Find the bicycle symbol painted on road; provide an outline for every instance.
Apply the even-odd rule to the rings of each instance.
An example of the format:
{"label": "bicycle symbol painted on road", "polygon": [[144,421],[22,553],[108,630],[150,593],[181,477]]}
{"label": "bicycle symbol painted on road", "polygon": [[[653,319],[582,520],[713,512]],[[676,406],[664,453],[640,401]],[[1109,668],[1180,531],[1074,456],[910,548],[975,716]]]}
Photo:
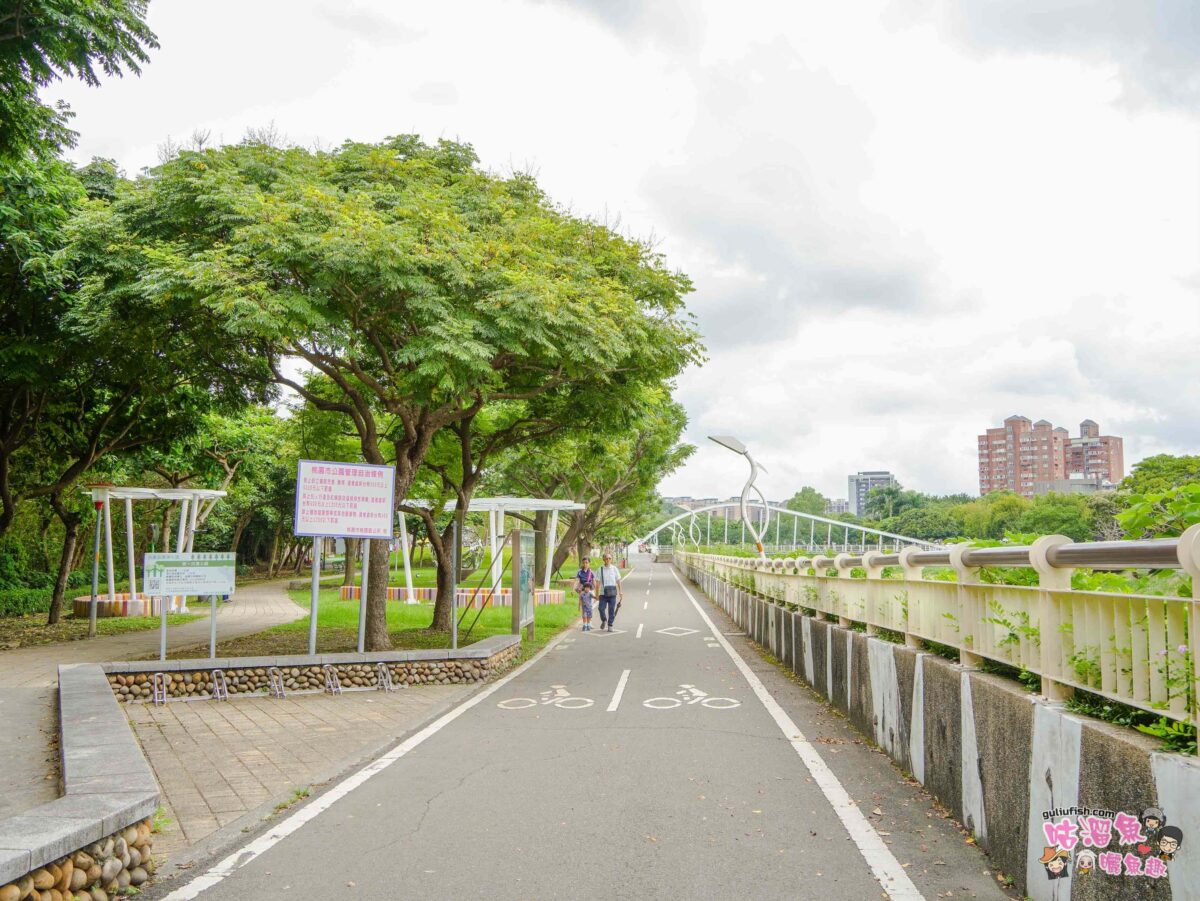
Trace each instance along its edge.
{"label": "bicycle symbol painted on road", "polygon": [[712,709],[730,709],[741,705],[739,700],[725,697],[711,697],[705,692],[692,685],[681,684],[680,690],[675,693],[678,697],[662,697],[650,698],[643,702],[643,706],[652,709],[665,710],[698,703],[702,706]]}
{"label": "bicycle symbol painted on road", "polygon": [[497,706],[502,709],[511,710],[524,709],[541,705],[551,705],[564,709],[581,709],[593,706],[593,699],[572,696],[564,685],[552,685],[549,689],[540,693],[540,699],[530,698],[512,698],[498,702]]}

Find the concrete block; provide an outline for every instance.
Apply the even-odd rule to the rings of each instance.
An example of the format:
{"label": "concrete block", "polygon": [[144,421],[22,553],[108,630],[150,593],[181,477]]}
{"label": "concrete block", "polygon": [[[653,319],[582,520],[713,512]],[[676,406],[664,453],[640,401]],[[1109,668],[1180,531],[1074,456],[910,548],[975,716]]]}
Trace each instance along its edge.
{"label": "concrete block", "polygon": [[923,662],[925,743],[925,786],[947,809],[957,814],[962,808],[961,771],[961,703],[960,668],[948,660],[928,654]]}
{"label": "concrete block", "polygon": [[69,795],[83,795],[157,792],[158,788],[152,772],[146,764],[141,772],[100,775],[85,777],[73,780],[69,787]]}
{"label": "concrete block", "polygon": [[23,851],[29,853],[29,869],[35,868],[55,860],[103,837],[101,819],[89,816],[79,817],[37,816],[35,810],[0,821],[0,850]]}
{"label": "concrete block", "polygon": [[99,819],[101,836],[109,835],[152,815],[160,804],[160,795],[156,791],[79,795],[67,795],[28,811],[28,816],[65,819]]}
{"label": "concrete block", "polygon": [[0,848],[0,884],[5,884],[16,880],[30,871],[34,868],[30,863],[31,857],[29,850],[7,849]]}

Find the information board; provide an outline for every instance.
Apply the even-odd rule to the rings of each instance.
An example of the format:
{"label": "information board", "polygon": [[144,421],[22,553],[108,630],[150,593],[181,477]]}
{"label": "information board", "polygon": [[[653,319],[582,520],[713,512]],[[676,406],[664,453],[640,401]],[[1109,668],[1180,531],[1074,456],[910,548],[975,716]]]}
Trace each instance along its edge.
{"label": "information board", "polygon": [[393,539],[394,507],[394,467],[389,466],[306,460],[299,460],[297,477],[294,524],[294,534],[298,536],[386,539]]}
{"label": "information board", "polygon": [[534,531],[527,529],[515,530],[513,538],[512,573],[513,630],[515,634],[525,627],[534,624],[534,578],[536,538]]}
{"label": "information board", "polygon": [[234,593],[236,558],[234,553],[149,553],[144,555],[144,593],[152,597],[230,595]]}

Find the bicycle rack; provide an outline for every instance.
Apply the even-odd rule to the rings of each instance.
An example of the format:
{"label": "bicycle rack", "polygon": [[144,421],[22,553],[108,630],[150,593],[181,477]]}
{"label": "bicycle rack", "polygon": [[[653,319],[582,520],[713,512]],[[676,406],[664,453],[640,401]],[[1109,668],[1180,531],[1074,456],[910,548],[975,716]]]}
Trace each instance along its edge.
{"label": "bicycle rack", "polygon": [[153,674],[152,680],[153,694],[152,693],[153,702],[156,706],[165,704],[167,700],[168,685],[169,683],[167,674],[163,672],[157,672]]}
{"label": "bicycle rack", "polygon": [[212,672],[213,687],[212,698],[219,701],[228,701],[229,699],[225,675],[222,669],[214,669]]}
{"label": "bicycle rack", "polygon": [[377,664],[377,681],[376,688],[381,691],[392,692],[396,690],[394,685],[389,667],[382,661]]}
{"label": "bicycle rack", "polygon": [[343,693],[340,682],[336,669],[332,664],[324,664],[325,684],[325,689],[328,693],[336,695]]}
{"label": "bicycle rack", "polygon": [[277,667],[272,667],[268,668],[269,691],[269,696],[273,698],[283,699],[285,696],[285,688],[283,676],[281,670]]}

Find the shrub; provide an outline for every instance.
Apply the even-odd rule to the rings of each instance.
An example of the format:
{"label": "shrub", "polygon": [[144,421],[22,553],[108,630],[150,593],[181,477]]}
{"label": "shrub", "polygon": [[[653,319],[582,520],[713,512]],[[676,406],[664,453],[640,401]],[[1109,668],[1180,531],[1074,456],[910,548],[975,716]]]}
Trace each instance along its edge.
{"label": "shrub", "polygon": [[0,617],[9,617],[48,612],[52,594],[50,590],[34,588],[15,588],[0,590]]}

